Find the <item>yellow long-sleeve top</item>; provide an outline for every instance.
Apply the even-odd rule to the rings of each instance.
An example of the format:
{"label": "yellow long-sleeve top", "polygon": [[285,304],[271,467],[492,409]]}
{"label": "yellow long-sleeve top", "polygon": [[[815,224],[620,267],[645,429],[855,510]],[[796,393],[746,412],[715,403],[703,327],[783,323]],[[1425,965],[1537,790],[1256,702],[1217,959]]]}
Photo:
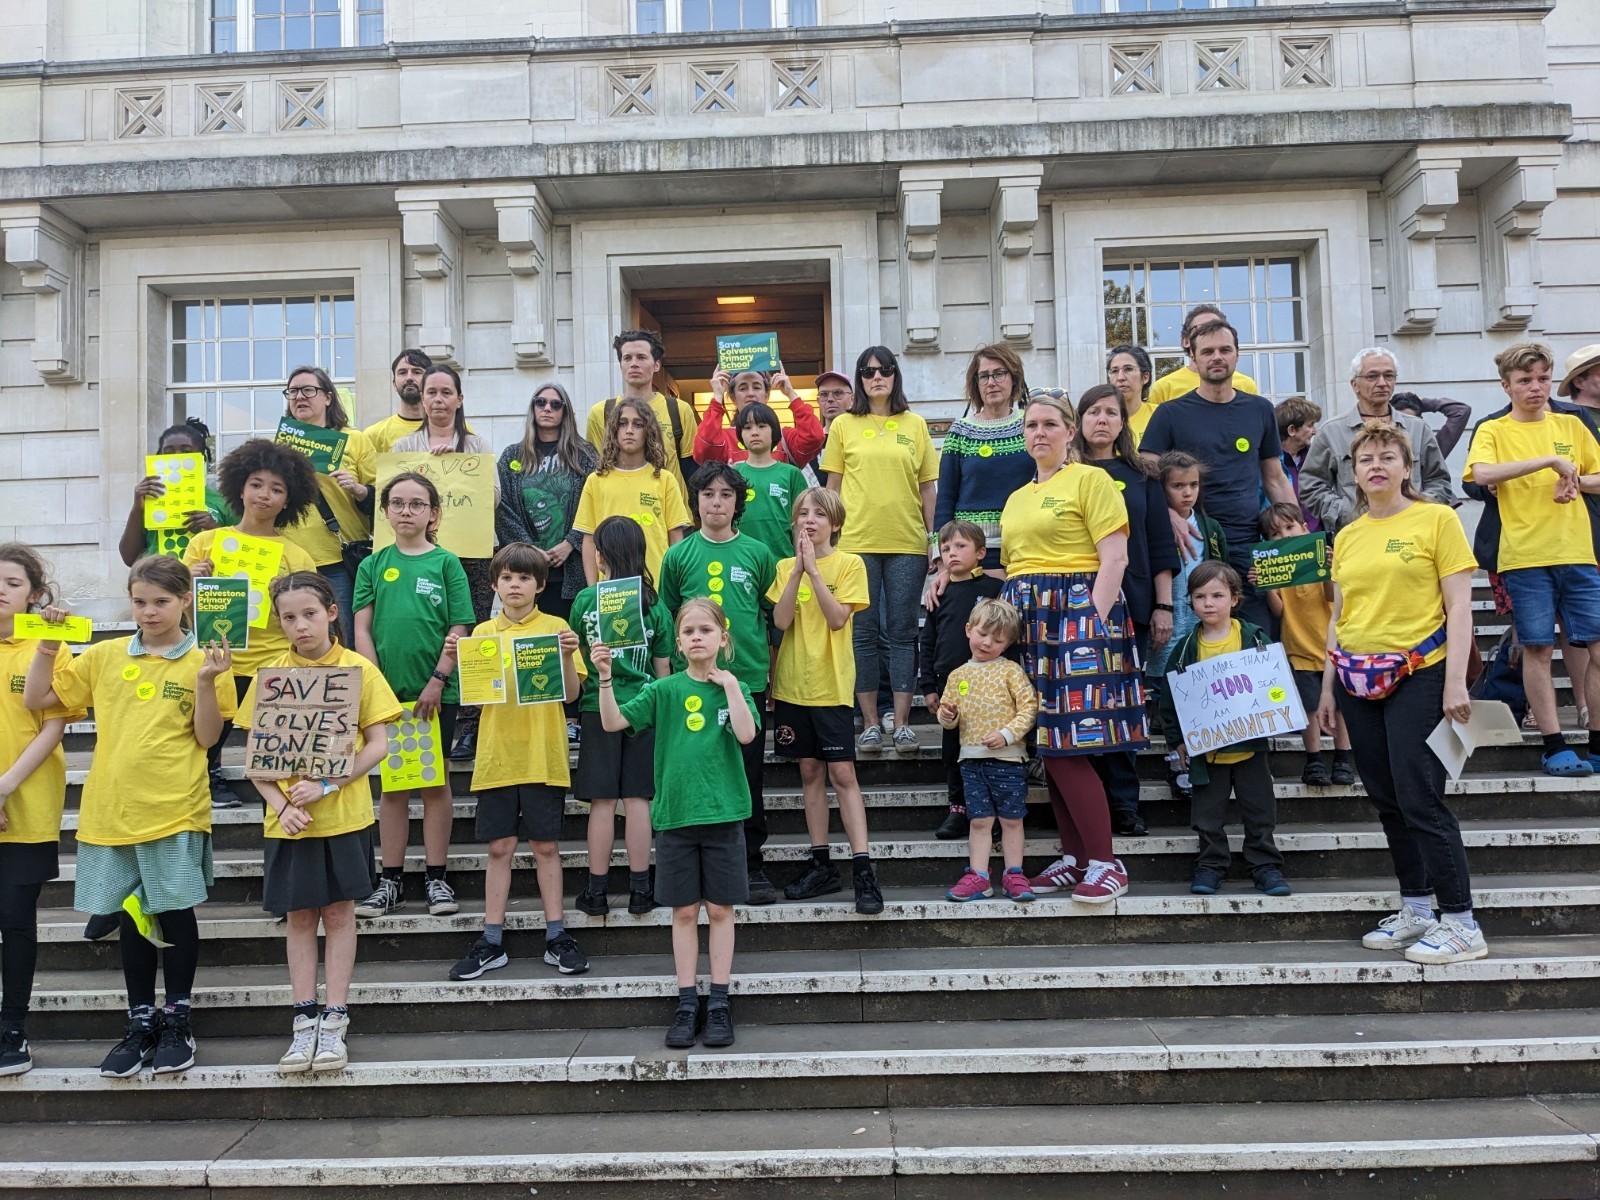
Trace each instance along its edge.
{"label": "yellow long-sleeve top", "polygon": [[[1037,696],[1023,669],[1013,660],[998,658],[987,662],[970,661],[952,671],[940,701],[941,709],[947,705],[957,709],[957,719],[947,721],[941,712],[938,719],[943,727],[960,729],[960,758],[987,758],[1021,762],[1026,759],[1022,739],[1033,725],[1037,711]],[[984,746],[984,737],[998,730],[1006,739],[1006,745],[997,749]]]}

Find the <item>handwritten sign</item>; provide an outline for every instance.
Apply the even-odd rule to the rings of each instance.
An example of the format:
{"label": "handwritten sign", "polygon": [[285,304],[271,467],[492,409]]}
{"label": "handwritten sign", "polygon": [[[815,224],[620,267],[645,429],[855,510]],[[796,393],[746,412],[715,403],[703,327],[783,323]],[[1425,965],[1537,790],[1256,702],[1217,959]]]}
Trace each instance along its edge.
{"label": "handwritten sign", "polygon": [[1329,581],[1331,574],[1326,535],[1320,532],[1251,544],[1250,550],[1256,574],[1256,585],[1259,589],[1268,590]]}
{"label": "handwritten sign", "polygon": [[317,474],[327,474],[340,468],[348,439],[348,434],[334,429],[307,424],[286,416],[281,418],[274,439],[276,443],[289,446],[307,456]]}
{"label": "handwritten sign", "polygon": [[513,639],[511,651],[516,682],[517,703],[521,705],[559,703],[564,700],[564,680],[562,655],[558,635],[535,635],[529,637]]}
{"label": "handwritten sign", "polygon": [[600,581],[596,586],[596,599],[599,627],[599,642],[615,649],[646,645],[647,640],[644,629],[642,598],[642,578],[636,576],[619,579]]}
{"label": "handwritten sign", "polygon": [[476,637],[463,637],[458,640],[457,650],[460,703],[464,705],[498,704],[506,701],[505,674],[501,638],[491,635]]}
{"label": "handwritten sign", "polygon": [[284,553],[283,543],[242,534],[232,529],[218,531],[212,546],[213,573],[216,577],[245,579],[249,581],[248,625],[258,628],[266,628],[270,614],[269,587],[278,574]]}
{"label": "handwritten sign", "polygon": [[437,712],[427,721],[418,721],[411,706],[407,706],[402,711],[399,718],[386,726],[387,752],[380,764],[381,789],[385,792],[402,791],[442,786],[445,781],[446,761],[440,742],[441,737]]}
{"label": "handwritten sign", "polygon": [[250,581],[229,577],[201,577],[193,581],[194,632],[198,644],[203,646],[226,641],[232,650],[247,649],[249,640]]}
{"label": "handwritten sign", "polygon": [[1282,644],[1274,643],[1263,649],[1250,649],[1209,659],[1166,675],[1189,754],[1195,756],[1242,742],[1303,730],[1308,722]]}
{"label": "handwritten sign", "polygon": [[778,370],[780,362],[777,334],[773,332],[752,334],[732,335],[721,335],[716,338],[716,345],[719,368],[734,374],[746,371],[772,372]]}
{"label": "handwritten sign", "polygon": [[144,528],[157,530],[185,528],[189,513],[206,510],[204,458],[198,454],[146,455],[146,474],[157,478],[163,485],[163,495],[146,497],[143,504]]}
{"label": "handwritten sign", "polygon": [[61,623],[50,623],[41,615],[34,613],[18,613],[13,620],[13,637],[19,640],[51,640],[72,643],[85,643],[91,641],[93,630],[92,621],[89,617],[69,616]]}
{"label": "handwritten sign", "polygon": [[263,780],[336,778],[349,774],[357,751],[362,668],[348,667],[261,668],[254,681],[255,700],[247,735],[245,777]]}
{"label": "handwritten sign", "polygon": [[[394,476],[411,470],[430,479],[441,493],[441,517],[438,532],[439,544],[461,558],[488,558],[493,556],[496,464],[492,454],[431,454],[414,452],[383,454],[377,457],[376,486],[379,492]],[[374,526],[374,550],[380,550],[394,543],[393,528],[384,520]]]}

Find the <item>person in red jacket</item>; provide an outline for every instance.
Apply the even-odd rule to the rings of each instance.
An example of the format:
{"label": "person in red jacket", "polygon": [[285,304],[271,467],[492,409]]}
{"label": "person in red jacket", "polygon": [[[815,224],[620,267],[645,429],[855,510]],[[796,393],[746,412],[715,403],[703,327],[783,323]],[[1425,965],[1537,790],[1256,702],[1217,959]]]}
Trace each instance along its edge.
{"label": "person in red jacket", "polygon": [[745,371],[732,375],[719,368],[712,376],[712,398],[697,429],[693,446],[693,456],[699,463],[722,462],[737,463],[747,456],[736,434],[740,423],[736,418],[731,429],[726,422],[726,409],[730,395],[736,413],[752,402],[766,402],[772,389],[780,390],[788,399],[794,422],[792,427],[785,430],[781,442],[774,450],[774,457],[802,468],[820,452],[825,440],[825,431],[812,406],[798,395],[780,364],[780,370],[772,375],[757,371]]}

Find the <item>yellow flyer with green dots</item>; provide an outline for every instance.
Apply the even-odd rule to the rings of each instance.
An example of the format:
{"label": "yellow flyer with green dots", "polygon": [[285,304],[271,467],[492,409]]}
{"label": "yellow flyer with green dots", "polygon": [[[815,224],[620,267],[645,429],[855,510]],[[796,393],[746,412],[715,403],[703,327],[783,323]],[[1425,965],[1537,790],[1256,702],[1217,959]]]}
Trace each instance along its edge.
{"label": "yellow flyer with green dots", "polygon": [[460,703],[464,705],[500,704],[506,700],[506,694],[502,639],[497,636],[462,636],[457,643],[457,671],[460,693]]}
{"label": "yellow flyer with green dots", "polygon": [[387,753],[380,763],[381,788],[384,793],[442,786],[447,768],[446,749],[440,745],[440,725],[437,711],[427,722],[417,718],[412,707],[407,705],[396,720],[386,725]]}
{"label": "yellow flyer with green dots", "polygon": [[157,478],[163,484],[163,495],[146,497],[144,501],[144,528],[156,530],[185,528],[190,513],[206,509],[205,484],[205,462],[200,454],[146,455],[146,474]]}

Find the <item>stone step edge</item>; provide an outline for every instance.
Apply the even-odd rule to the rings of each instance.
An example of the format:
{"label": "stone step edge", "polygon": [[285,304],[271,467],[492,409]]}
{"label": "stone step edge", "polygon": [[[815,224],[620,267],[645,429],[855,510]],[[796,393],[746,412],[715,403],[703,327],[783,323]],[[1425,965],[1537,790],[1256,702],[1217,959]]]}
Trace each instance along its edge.
{"label": "stone step edge", "polygon": [[[1134,1045],[1073,1048],[1042,1046],[891,1051],[843,1050],[683,1053],[555,1056],[499,1059],[484,1064],[428,1060],[361,1062],[359,1035],[351,1035],[352,1062],[343,1071],[283,1076],[274,1065],[197,1065],[174,1079],[144,1073],[129,1079],[105,1079],[96,1068],[36,1068],[25,1074],[0,1080],[0,1095],[148,1091],[175,1087],[204,1090],[331,1088],[521,1084],[672,1083],[993,1073],[1012,1075],[1118,1072],[1160,1074],[1184,1071],[1341,1070],[1600,1061],[1600,1036],[1517,1037],[1335,1043]],[[225,1049],[213,1038],[203,1043],[202,1055]]]}
{"label": "stone step edge", "polygon": [[[1046,990],[1369,986],[1509,982],[1535,983],[1600,978],[1600,954],[1494,958],[1490,958],[1454,964],[1415,964],[1398,954],[1357,950],[1347,962],[1185,963],[1122,965],[1064,963],[1037,967],[951,968],[736,972],[730,988],[734,996],[875,995]],[[436,978],[363,983],[358,976],[351,986],[351,1003],[360,1006],[545,1001],[666,999],[677,996],[677,982],[672,974],[514,979],[493,975],[465,982],[447,980],[445,963],[420,961],[416,965],[436,971]],[[196,1005],[212,1011],[228,1008],[279,1008],[291,1003],[291,987],[285,982],[223,986],[198,986],[193,993]],[[127,999],[120,984],[100,988],[36,988],[32,1008],[41,1013],[124,1011]],[[1061,949],[1064,960],[1082,951]]]}

